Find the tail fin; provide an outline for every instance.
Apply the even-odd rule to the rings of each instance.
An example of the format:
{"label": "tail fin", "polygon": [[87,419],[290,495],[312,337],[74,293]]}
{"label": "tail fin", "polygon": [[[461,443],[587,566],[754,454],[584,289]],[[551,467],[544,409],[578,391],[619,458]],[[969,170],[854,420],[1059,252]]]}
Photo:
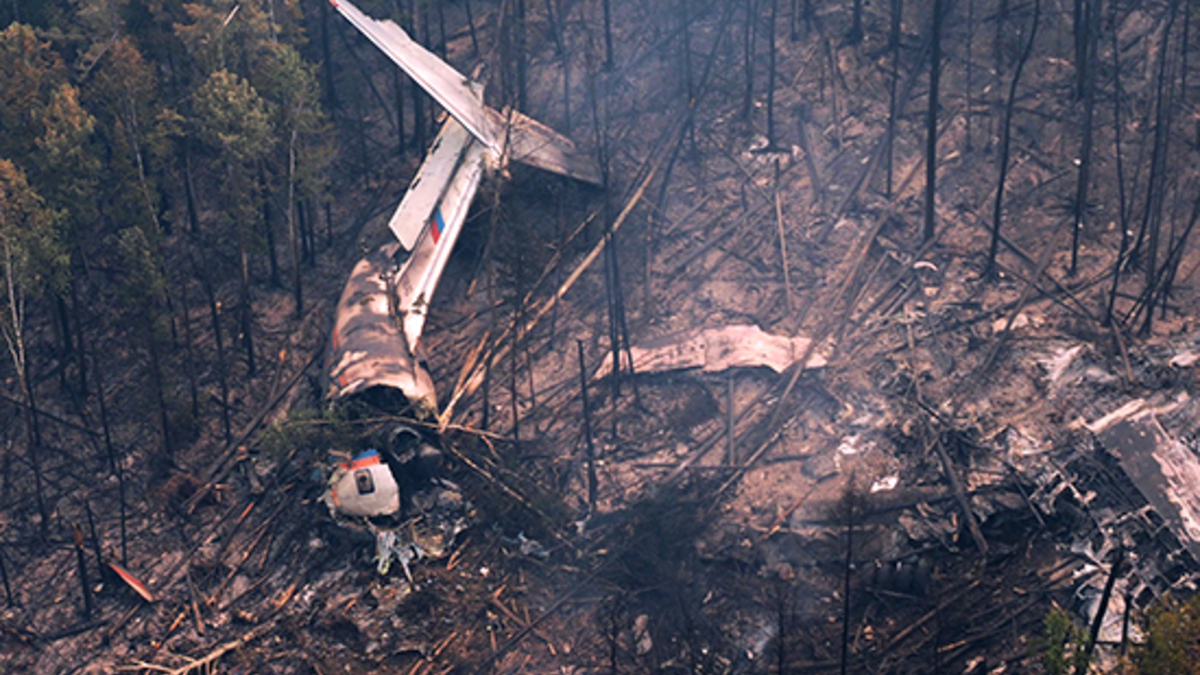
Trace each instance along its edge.
{"label": "tail fin", "polygon": [[390,20],[377,20],[368,16],[347,0],[329,0],[332,6],[413,79],[496,157],[505,157],[583,181],[600,185],[600,172],[591,158],[577,150],[570,140],[531,118],[514,111],[506,115],[486,106],[469,79],[412,39],[404,30]]}

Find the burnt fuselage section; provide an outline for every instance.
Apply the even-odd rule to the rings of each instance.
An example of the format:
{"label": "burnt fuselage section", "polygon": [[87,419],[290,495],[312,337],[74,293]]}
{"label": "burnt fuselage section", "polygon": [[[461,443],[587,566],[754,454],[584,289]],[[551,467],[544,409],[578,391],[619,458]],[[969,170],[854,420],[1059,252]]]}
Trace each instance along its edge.
{"label": "burnt fuselage section", "polygon": [[396,258],[407,255],[397,243],[384,246],[361,259],[351,273],[338,304],[327,371],[330,379],[327,395],[332,401],[357,396],[372,399],[398,412],[401,408],[411,406],[411,413],[418,418],[436,414],[436,392],[430,375],[410,350],[395,309],[394,283],[402,262]]}

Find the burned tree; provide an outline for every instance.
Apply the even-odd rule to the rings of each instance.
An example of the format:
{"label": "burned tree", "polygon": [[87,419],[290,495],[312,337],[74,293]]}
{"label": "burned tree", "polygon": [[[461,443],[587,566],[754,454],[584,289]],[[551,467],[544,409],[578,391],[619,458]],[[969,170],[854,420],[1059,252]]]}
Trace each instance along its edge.
{"label": "burned tree", "polygon": [[1011,129],[1016,100],[1016,93],[1022,71],[1033,50],[1040,20],[1041,0],[1034,0],[1034,5],[1029,37],[1018,61],[1008,92],[1008,102],[1005,109],[1001,137],[1001,143],[999,175],[993,211],[990,246],[984,275],[991,277],[996,275],[1001,226],[1003,200],[1009,165],[1009,154],[1011,143]]}
{"label": "burned tree", "polygon": [[925,156],[926,178],[925,192],[923,241],[928,242],[935,237],[937,157],[939,90],[939,82],[941,62],[941,38],[943,19],[943,0],[934,0],[932,24],[931,51],[929,77],[930,81],[926,122],[926,147]]}

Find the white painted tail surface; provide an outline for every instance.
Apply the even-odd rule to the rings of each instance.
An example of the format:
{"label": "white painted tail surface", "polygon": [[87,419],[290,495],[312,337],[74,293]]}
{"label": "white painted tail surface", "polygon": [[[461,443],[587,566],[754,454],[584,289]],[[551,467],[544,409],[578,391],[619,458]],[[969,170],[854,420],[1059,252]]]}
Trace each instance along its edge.
{"label": "white painted tail surface", "polygon": [[517,111],[500,112],[486,106],[476,88],[469,79],[416,42],[401,28],[390,20],[377,20],[369,17],[347,0],[329,0],[331,5],[412,78],[472,135],[498,163],[513,160],[596,185],[601,185],[600,173],[593,159],[578,150],[570,139]]}
{"label": "white painted tail surface", "polygon": [[470,84],[470,80],[416,42],[401,28],[390,20],[377,20],[368,16],[347,0],[330,0],[331,5],[412,78],[476,138],[497,155],[501,154],[501,147],[484,104]]}

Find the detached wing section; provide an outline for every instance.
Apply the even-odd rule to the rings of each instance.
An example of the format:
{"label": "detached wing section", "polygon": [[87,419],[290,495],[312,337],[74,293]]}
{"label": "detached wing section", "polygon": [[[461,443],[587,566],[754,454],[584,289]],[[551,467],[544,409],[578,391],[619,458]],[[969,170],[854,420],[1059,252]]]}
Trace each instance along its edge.
{"label": "detached wing section", "polygon": [[412,78],[477,139],[498,155],[502,149],[485,106],[467,78],[415,41],[401,28],[390,20],[377,20],[368,16],[347,0],[329,0],[331,5]]}

